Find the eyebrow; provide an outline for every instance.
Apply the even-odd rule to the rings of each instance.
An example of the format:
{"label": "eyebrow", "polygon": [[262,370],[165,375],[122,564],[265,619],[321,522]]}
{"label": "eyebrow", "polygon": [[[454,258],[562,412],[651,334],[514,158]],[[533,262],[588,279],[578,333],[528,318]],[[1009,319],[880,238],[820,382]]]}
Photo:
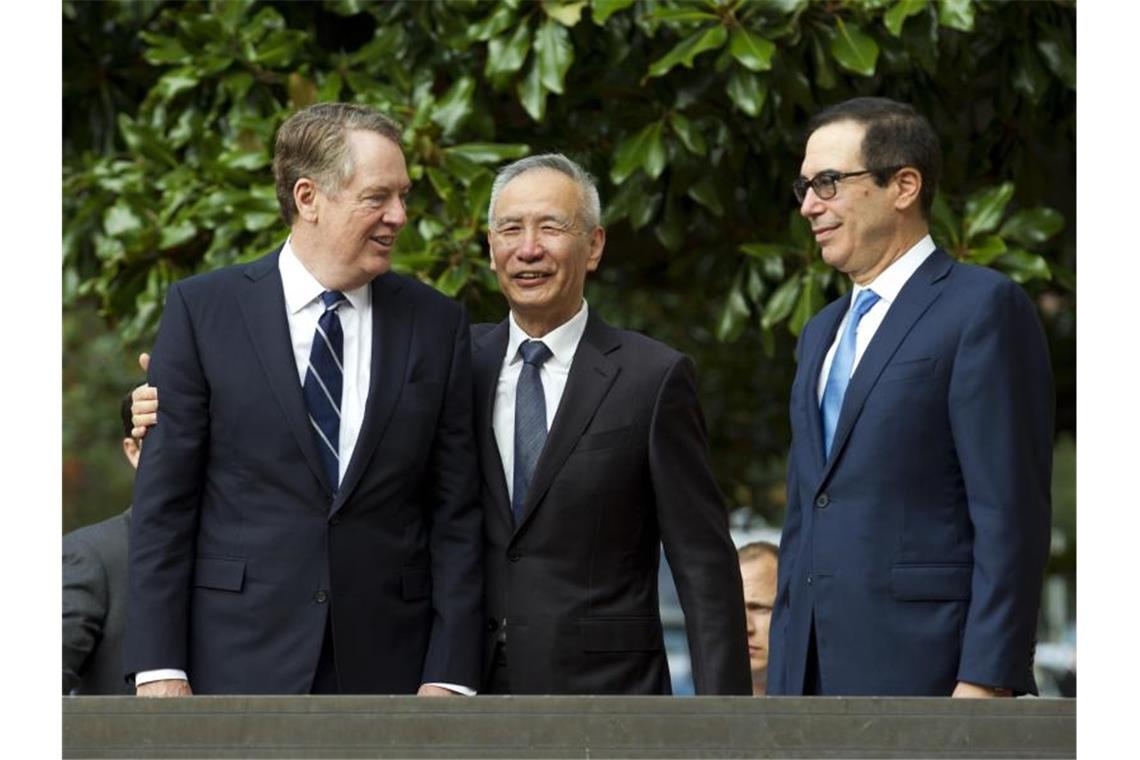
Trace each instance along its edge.
{"label": "eyebrow", "polygon": [[400,193],[407,193],[411,191],[412,187],[411,182],[397,188],[387,185],[376,185],[363,188],[360,192],[359,197],[366,197],[381,193],[389,193],[394,191]]}
{"label": "eyebrow", "polygon": [[[573,218],[551,214],[546,214],[537,218],[538,223],[553,222],[566,226],[571,226],[573,223]],[[494,220],[495,227],[513,223],[521,223],[524,218],[522,215],[510,215],[498,217]]]}

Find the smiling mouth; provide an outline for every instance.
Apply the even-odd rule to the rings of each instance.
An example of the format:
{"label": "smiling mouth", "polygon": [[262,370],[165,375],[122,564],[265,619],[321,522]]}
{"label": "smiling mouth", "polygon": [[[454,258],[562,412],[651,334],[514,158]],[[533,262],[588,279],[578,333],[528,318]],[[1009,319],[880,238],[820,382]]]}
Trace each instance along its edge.
{"label": "smiling mouth", "polygon": [[396,235],[372,235],[369,239],[381,246],[387,248],[391,248],[394,244],[396,239]]}
{"label": "smiling mouth", "polygon": [[817,239],[822,236],[827,234],[839,228],[840,225],[836,224],[837,225],[824,226],[816,228],[813,228],[812,233]]}
{"label": "smiling mouth", "polygon": [[537,272],[529,271],[527,272],[522,272],[512,275],[512,279],[519,281],[534,283],[550,278],[552,273],[542,272]]}

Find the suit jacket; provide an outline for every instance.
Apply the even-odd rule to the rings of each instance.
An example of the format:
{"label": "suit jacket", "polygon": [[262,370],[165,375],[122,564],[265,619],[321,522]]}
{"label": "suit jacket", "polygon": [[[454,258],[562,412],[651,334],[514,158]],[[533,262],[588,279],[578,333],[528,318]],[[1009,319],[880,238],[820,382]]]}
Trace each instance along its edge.
{"label": "suit jacket", "polygon": [[62,543],[62,608],[63,694],[110,695],[130,693],[123,676],[122,653],[126,611],[128,536],[131,509],[113,517],[65,534]]}
{"label": "suit jacket", "polygon": [[591,312],[531,483],[518,527],[513,524],[506,483],[491,423],[495,391],[508,340],[508,323],[473,326],[473,359],[486,543],[486,604],[489,617],[485,664],[488,675],[499,627],[505,619],[511,693],[669,694],[671,690],[658,603],[659,546],[663,543],[684,609],[697,693],[751,693],[740,574],[722,500],[710,470],[704,423],[697,398],[693,362],[669,347],[638,334],[612,328]]}
{"label": "suit jacket", "polygon": [[995,271],[954,262],[937,249],[903,286],[853,374],[842,404],[830,458],[824,461],[817,383],[825,355],[848,307],[849,295],[829,305],[806,325],[800,339],[790,406],[793,439],[788,468],[788,509],[780,551],[778,590],[771,630],[769,694],[803,694],[810,631],[814,622],[823,692],[840,695],[949,695],[958,681],[1036,693],[1032,667],[1041,582],[1049,544],[1053,404],[1050,362],[1043,333],[1030,300],[1018,286]]}
{"label": "suit jacket", "polygon": [[371,379],[361,431],[343,481],[335,495],[321,466],[298,379],[275,252],[256,261],[193,277],[170,287],[150,367],[149,382],[161,389],[161,418],[147,437],[136,481],[130,553],[131,587],[126,672],[160,668],[184,668],[195,693],[307,693],[311,687],[329,613],[342,693],[412,693],[425,681],[477,684],[482,637],[481,516],[476,499],[477,467],[472,428],[469,332],[463,308],[417,281],[390,272],[371,282],[373,333]]}

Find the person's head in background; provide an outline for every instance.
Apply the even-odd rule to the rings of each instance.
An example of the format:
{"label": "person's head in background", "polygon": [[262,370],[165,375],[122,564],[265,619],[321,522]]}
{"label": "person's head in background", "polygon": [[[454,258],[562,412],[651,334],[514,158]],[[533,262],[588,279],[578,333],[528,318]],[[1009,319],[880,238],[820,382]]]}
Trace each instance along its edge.
{"label": "person's head in background", "polygon": [[777,589],[778,548],[774,544],[758,540],[741,547],[738,551],[744,594],[750,662],[752,673],[754,695],[762,695],[766,693],[768,659],[768,647],[770,620]]}

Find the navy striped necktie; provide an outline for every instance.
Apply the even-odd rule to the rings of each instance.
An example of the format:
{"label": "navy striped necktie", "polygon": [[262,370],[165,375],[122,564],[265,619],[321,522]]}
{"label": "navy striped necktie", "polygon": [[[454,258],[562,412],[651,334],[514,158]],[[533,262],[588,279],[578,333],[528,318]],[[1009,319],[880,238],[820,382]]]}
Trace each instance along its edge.
{"label": "navy striped necktie", "polygon": [[340,291],[325,291],[320,297],[325,309],[318,322],[314,336],[303,388],[303,394],[321,461],[334,494],[339,486],[339,439],[343,375],[343,333],[336,309],[347,300]]}
{"label": "navy striped necktie", "polygon": [[523,508],[537,461],[542,451],[547,435],[545,396],[540,374],[541,365],[552,356],[552,352],[543,342],[535,340],[524,340],[518,349],[524,363],[521,369],[516,388],[514,455],[513,488],[511,505],[516,524],[521,520]]}

